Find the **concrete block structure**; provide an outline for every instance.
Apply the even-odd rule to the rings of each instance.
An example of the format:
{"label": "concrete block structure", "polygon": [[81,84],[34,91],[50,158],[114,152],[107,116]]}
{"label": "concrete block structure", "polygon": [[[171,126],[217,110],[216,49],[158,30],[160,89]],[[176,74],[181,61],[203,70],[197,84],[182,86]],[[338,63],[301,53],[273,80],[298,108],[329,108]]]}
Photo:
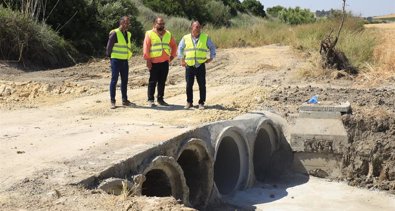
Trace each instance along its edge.
{"label": "concrete block structure", "polygon": [[290,142],[292,149],[295,153],[295,160],[300,161],[302,165],[300,167],[307,169],[308,172],[315,174],[314,172],[324,172],[319,175],[332,176],[334,177],[340,174],[342,155],[348,142],[348,136],[341,119],[341,115],[347,113],[351,113],[351,106],[349,102],[339,104],[335,104],[332,102],[325,102],[318,104],[303,104],[298,111],[300,111],[299,116],[291,130]]}

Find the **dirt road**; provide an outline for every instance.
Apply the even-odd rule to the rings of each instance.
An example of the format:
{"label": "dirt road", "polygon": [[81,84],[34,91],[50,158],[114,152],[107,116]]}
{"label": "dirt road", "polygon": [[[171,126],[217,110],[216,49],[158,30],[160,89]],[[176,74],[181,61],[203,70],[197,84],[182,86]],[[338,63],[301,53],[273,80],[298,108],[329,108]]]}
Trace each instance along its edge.
{"label": "dirt road", "polygon": [[[394,121],[394,88],[390,81],[377,89],[361,88],[355,80],[348,79],[336,80],[324,76],[319,79],[300,79],[304,71],[315,71],[315,66],[303,55],[286,46],[272,45],[262,47],[219,50],[217,58],[207,66],[207,109],[203,110],[194,109],[183,110],[186,99],[185,92],[184,71],[176,61],[171,65],[164,99],[173,106],[152,108],[146,107],[146,98],[148,74],[142,58],[133,58],[130,64],[129,87],[129,99],[138,105],[132,108],[120,106],[114,110],[110,110],[108,87],[110,74],[107,61],[93,61],[87,64],[64,69],[26,73],[20,72],[4,64],[0,64],[2,69],[0,76],[0,157],[2,161],[0,168],[0,208],[59,209],[116,209],[128,206],[143,206],[152,199],[121,200],[112,196],[106,196],[78,188],[65,186],[81,174],[88,175],[106,167],[102,163],[115,162],[129,154],[138,152],[202,123],[232,118],[240,114],[257,109],[268,109],[278,112],[292,123],[299,105],[313,95],[320,94],[320,99],[340,102],[348,100],[352,103],[356,117],[348,117],[349,122],[357,122],[361,115],[370,114],[381,111],[382,117]],[[382,181],[386,182],[382,189],[395,190],[395,170],[389,168],[395,161],[393,140],[395,128],[395,122],[387,121],[376,115],[378,119],[366,124],[377,125],[377,121],[388,122],[379,133],[368,133],[373,138],[380,138],[386,143],[381,152],[380,170],[387,169],[386,177]],[[350,156],[358,162],[369,165],[372,160],[371,153],[361,155],[354,151],[356,155]],[[351,123],[349,130],[355,131],[356,142],[351,143],[351,147],[358,148],[358,140],[363,141],[365,137],[358,126],[353,128]],[[157,199],[166,203],[152,206],[180,206],[170,199]],[[361,170],[361,176],[352,177],[348,181],[365,180],[367,175]],[[345,172],[351,173],[366,167],[353,165]],[[371,177],[371,187],[380,188],[383,183],[375,183]],[[118,88],[117,99],[120,103],[120,93]],[[362,182],[355,182],[355,185],[367,185]],[[198,96],[196,83],[194,97]],[[372,145],[378,144],[372,139]],[[376,172],[377,178],[381,172]],[[159,201],[152,201],[153,205]]]}

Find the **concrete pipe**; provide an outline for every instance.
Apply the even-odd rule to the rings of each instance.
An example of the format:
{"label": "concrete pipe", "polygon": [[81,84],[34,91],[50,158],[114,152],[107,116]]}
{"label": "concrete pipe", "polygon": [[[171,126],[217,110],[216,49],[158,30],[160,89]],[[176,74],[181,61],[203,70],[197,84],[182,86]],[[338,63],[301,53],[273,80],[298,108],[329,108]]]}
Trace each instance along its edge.
{"label": "concrete pipe", "polygon": [[187,142],[179,149],[177,159],[178,164],[180,165],[183,171],[187,186],[189,187],[189,198],[191,206],[198,209],[204,209],[208,202],[213,185],[213,161],[212,157],[209,152],[207,144],[202,140],[193,138]]}
{"label": "concrete pipe", "polygon": [[185,178],[183,172],[181,168],[177,163],[174,158],[166,156],[157,156],[143,172],[146,179],[142,186],[142,195],[162,197],[167,196],[172,196],[183,201],[186,206],[190,206],[189,201],[189,190],[186,184]]}
{"label": "concrete pipe", "polygon": [[236,190],[245,188],[249,174],[249,153],[248,146],[241,130],[236,127],[231,126],[225,128],[219,135],[216,141],[215,150],[214,173],[214,179],[216,187],[221,195],[228,195]]}
{"label": "concrete pipe", "polygon": [[253,144],[253,163],[255,179],[262,182],[265,178],[271,166],[272,160],[272,155],[274,151],[278,149],[278,139],[277,134],[271,121],[267,119],[261,121],[256,130],[256,136],[255,140]]}

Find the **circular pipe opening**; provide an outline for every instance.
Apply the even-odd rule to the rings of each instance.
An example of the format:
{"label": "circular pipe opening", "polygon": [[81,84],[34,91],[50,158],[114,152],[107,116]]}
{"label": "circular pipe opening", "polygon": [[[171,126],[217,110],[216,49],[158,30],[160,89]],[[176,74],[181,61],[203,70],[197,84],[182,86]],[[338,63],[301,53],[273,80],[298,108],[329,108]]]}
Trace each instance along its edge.
{"label": "circular pipe opening", "polygon": [[206,195],[203,195],[204,189],[208,182],[208,171],[207,164],[203,163],[204,161],[199,162],[199,157],[196,151],[190,150],[184,150],[177,161],[183,170],[187,185],[189,188],[189,194],[190,192],[189,198],[190,202],[193,207],[199,207],[204,206]]}
{"label": "circular pipe opening", "polygon": [[272,146],[269,133],[264,129],[262,127],[258,132],[257,136],[254,143],[253,158],[253,164],[254,168],[255,176],[257,180],[263,182],[267,174],[267,172],[270,166],[271,160],[270,161],[272,150]]}
{"label": "circular pipe opening", "polygon": [[172,191],[170,182],[168,177],[164,171],[158,169],[154,169],[145,174],[146,179],[142,186],[142,195],[151,196],[163,197],[172,195]]}
{"label": "circular pipe opening", "polygon": [[238,184],[240,173],[240,155],[238,145],[232,137],[227,136],[220,141],[219,146],[217,150],[215,162],[214,167],[214,180],[218,189],[221,194],[228,194],[234,190]]}
{"label": "circular pipe opening", "polygon": [[142,173],[145,177],[145,181],[142,186],[141,194],[149,196],[172,196],[176,199],[182,200],[182,201],[186,206],[190,206],[189,199],[189,190],[186,184],[185,178],[182,173],[182,169],[173,157],[165,156],[157,156],[150,162],[149,166],[144,169]]}

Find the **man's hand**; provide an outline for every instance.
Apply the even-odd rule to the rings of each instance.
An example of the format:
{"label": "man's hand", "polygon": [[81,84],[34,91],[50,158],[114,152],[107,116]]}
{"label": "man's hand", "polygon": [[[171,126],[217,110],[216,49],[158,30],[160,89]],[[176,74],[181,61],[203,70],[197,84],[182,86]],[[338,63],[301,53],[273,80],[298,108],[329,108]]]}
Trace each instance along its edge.
{"label": "man's hand", "polygon": [[174,58],[174,56],[170,56],[170,63]]}
{"label": "man's hand", "polygon": [[181,66],[185,67],[186,65],[185,59],[182,59],[181,62]]}
{"label": "man's hand", "polygon": [[207,59],[205,63],[209,63],[214,59],[211,58],[209,59]]}
{"label": "man's hand", "polygon": [[151,70],[152,66],[152,62],[149,60],[147,60],[146,65],[149,71]]}

